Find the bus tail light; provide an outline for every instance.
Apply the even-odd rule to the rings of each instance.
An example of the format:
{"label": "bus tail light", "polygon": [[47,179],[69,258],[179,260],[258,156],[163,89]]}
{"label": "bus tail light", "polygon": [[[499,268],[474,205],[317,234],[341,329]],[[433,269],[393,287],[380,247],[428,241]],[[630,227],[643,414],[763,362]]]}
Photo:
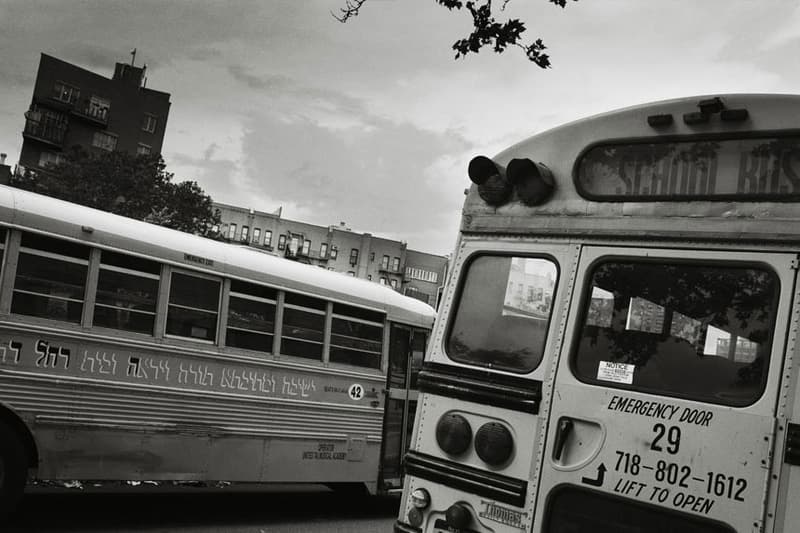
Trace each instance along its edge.
{"label": "bus tail light", "polygon": [[459,455],[467,450],[472,440],[472,431],[468,421],[463,416],[456,414],[445,414],[438,422],[436,428],[436,440],[440,448],[445,452],[451,455]]}
{"label": "bus tail light", "polygon": [[511,195],[512,191],[511,185],[494,162],[486,156],[476,156],[470,162],[468,166],[468,173],[470,180],[478,186],[478,194],[488,205],[497,206],[501,205],[507,201]]}
{"label": "bus tail light", "polygon": [[409,524],[415,527],[421,527],[424,517],[422,512],[430,506],[430,494],[425,488],[417,488],[412,492],[410,497],[411,503],[411,507],[408,512],[408,518]]}
{"label": "bus tail light", "polygon": [[514,444],[512,435],[508,429],[502,424],[495,422],[489,422],[480,427],[475,436],[475,450],[478,456],[485,462],[491,466],[498,466],[503,464],[509,460],[513,451]]}
{"label": "bus tail light", "polygon": [[445,518],[448,526],[453,529],[458,530],[467,529],[471,522],[472,517],[468,508],[462,504],[457,503],[452,505],[447,509]]}
{"label": "bus tail light", "polygon": [[512,159],[509,163],[507,169],[507,175],[509,180],[513,184],[522,203],[528,206],[534,206],[539,205],[545,201],[550,195],[554,188],[554,180],[551,172],[543,163],[536,163],[526,157],[525,159]]}

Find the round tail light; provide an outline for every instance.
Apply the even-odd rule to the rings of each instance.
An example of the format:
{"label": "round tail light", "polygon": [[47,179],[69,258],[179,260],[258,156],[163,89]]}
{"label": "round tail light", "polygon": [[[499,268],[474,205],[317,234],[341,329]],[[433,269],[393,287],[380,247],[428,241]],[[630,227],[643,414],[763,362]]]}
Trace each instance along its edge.
{"label": "round tail light", "polygon": [[534,206],[542,204],[551,194],[554,188],[554,180],[552,174],[548,168],[542,164],[534,162],[526,158],[524,159],[512,159],[507,166],[507,175],[509,180],[514,186],[517,192],[519,198],[525,205]]}
{"label": "round tail light", "polygon": [[451,455],[460,455],[468,449],[472,439],[472,431],[468,421],[462,415],[456,414],[445,414],[438,422],[436,428],[436,440],[440,448],[445,452]]}
{"label": "round tail light", "polygon": [[472,182],[478,185],[478,192],[480,197],[488,204],[494,206],[499,206],[505,203],[509,198],[513,192],[513,188],[505,176],[503,176],[496,164],[490,158],[483,156],[477,156],[470,161],[468,168],[468,174]]}
{"label": "round tail light", "polygon": [[478,456],[486,463],[492,466],[498,466],[503,464],[508,461],[512,454],[514,445],[513,438],[509,430],[502,424],[495,422],[489,422],[480,427],[475,436],[475,450]]}
{"label": "round tail light", "polygon": [[446,519],[447,525],[456,530],[467,529],[471,522],[471,515],[469,510],[464,505],[456,503],[449,507],[446,512]]}

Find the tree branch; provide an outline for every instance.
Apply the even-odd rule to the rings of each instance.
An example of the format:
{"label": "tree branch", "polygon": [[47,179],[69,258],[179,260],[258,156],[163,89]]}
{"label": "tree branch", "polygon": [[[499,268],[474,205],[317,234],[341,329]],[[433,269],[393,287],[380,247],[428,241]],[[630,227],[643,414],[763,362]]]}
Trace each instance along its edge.
{"label": "tree branch", "polygon": [[346,0],[345,8],[340,8],[341,15],[337,16],[335,13],[331,12],[331,15],[337,20],[342,23],[344,23],[351,18],[357,16],[361,7],[367,0]]}

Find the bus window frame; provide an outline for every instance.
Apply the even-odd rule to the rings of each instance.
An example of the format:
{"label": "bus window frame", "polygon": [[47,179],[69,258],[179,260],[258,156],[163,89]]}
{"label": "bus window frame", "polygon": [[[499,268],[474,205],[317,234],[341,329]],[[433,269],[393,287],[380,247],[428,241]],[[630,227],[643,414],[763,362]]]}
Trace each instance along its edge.
{"label": "bus window frame", "polygon": [[744,141],[762,138],[771,138],[775,139],[793,137],[800,137],[800,129],[785,129],[756,131],[750,130],[739,132],[655,135],[648,137],[635,136],[631,137],[608,138],[592,142],[583,148],[574,159],[571,172],[571,179],[576,191],[581,198],[589,201],[611,203],[640,202],[644,203],[663,202],[679,204],[691,201],[720,202],[759,202],[790,203],[800,201],[800,192],[783,196],[757,194],[725,195],[706,196],[702,195],[629,195],[599,195],[587,192],[580,184],[579,175],[579,169],[582,161],[588,152],[598,147],[623,144],[666,144],[674,142],[684,142],[740,140]]}
{"label": "bus window frame", "polygon": [[[449,308],[446,325],[442,339],[441,352],[449,361],[466,367],[503,372],[519,376],[529,376],[538,371],[547,357],[547,348],[550,338],[553,317],[557,306],[557,299],[562,281],[562,269],[556,256],[548,253],[533,251],[524,251],[508,249],[490,249],[483,248],[471,252],[463,258],[459,267],[458,278]],[[542,344],[542,353],[540,359],[534,367],[526,369],[514,369],[496,366],[491,363],[480,364],[474,361],[465,361],[453,358],[448,351],[448,346],[454,325],[460,308],[467,276],[474,261],[483,256],[492,257],[504,257],[529,259],[542,259],[546,260],[555,266],[555,283],[553,293],[553,297],[549,311],[547,323],[544,329],[546,334]]]}
{"label": "bus window frame", "polygon": [[[582,284],[578,301],[572,334],[571,347],[568,356],[568,367],[573,378],[584,385],[603,388],[612,391],[633,392],[661,398],[674,398],[701,404],[707,404],[738,409],[749,408],[763,400],[768,388],[770,374],[774,364],[782,364],[774,362],[775,335],[778,331],[780,306],[782,295],[782,286],[780,272],[772,265],[767,262],[751,261],[723,260],[706,257],[698,259],[688,259],[648,254],[644,255],[647,249],[642,248],[643,255],[631,255],[611,254],[596,258],[586,265],[584,279],[578,281]],[[712,267],[736,267],[741,269],[756,268],[769,272],[773,277],[776,284],[774,300],[771,311],[770,335],[768,341],[768,347],[764,352],[770,357],[762,373],[759,395],[747,404],[736,404],[728,402],[713,402],[706,399],[694,398],[690,395],[673,392],[669,394],[631,385],[621,386],[613,381],[587,380],[577,372],[576,363],[588,311],[587,300],[591,298],[591,283],[595,270],[599,265],[612,262],[643,263],[676,265],[685,264]]]}
{"label": "bus window frame", "polygon": [[[163,331],[157,324],[156,331],[162,331],[164,338],[195,342],[211,346],[223,346],[223,340],[220,335],[220,329],[222,321],[223,302],[227,301],[224,293],[226,277],[218,275],[209,274],[205,272],[168,265],[167,269],[162,271],[161,290],[163,286],[164,292],[159,292],[159,301],[163,296],[164,302],[162,319],[163,325]],[[172,305],[170,298],[174,273],[192,277],[196,277],[218,282],[220,286],[216,310],[216,322],[214,330],[214,340],[183,336],[166,332],[169,316],[169,309]],[[162,311],[160,301],[156,310]],[[196,309],[178,305],[183,309]],[[209,311],[200,309],[200,311],[211,313]]]}

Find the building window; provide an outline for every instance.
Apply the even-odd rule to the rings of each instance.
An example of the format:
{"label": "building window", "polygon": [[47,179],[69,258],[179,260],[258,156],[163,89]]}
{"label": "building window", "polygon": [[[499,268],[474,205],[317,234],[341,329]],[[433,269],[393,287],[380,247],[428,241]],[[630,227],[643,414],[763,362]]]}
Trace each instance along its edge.
{"label": "building window", "polygon": [[142,125],[142,130],[148,132],[153,133],[156,128],[157,120],[156,116],[148,113],[145,113]]}
{"label": "building window", "polygon": [[320,248],[320,257],[322,258],[326,258],[328,251],[328,244],[326,243],[321,243]]}
{"label": "building window", "polygon": [[311,241],[309,240],[305,240],[302,247],[302,255],[308,256],[310,252]]}
{"label": "building window", "polygon": [[109,100],[93,95],[90,99],[88,105],[85,110],[86,114],[91,117],[96,118],[103,121],[107,121],[108,113],[110,109],[110,100]]}
{"label": "building window", "polygon": [[117,135],[105,132],[101,132],[99,131],[94,133],[92,145],[101,149],[109,151],[113,151],[116,149],[117,141]]}
{"label": "building window", "polygon": [[398,285],[396,279],[390,279],[390,286],[394,289],[396,290]]}
{"label": "building window", "polygon": [[79,99],[80,93],[79,89],[75,87],[62,82],[57,82],[54,86],[54,91],[53,98],[62,102],[71,104],[75,102]]}
{"label": "building window", "polygon": [[57,165],[63,162],[64,158],[62,154],[53,152],[47,152],[47,151],[40,154],[39,162],[38,166],[44,168],[50,165]]}
{"label": "building window", "polygon": [[254,228],[253,233],[253,238],[252,242],[256,244],[258,244],[260,239],[261,229],[259,228]]}
{"label": "building window", "polygon": [[348,271],[347,274],[348,276],[355,277],[355,272],[353,271]]}
{"label": "building window", "polygon": [[388,255],[383,255],[381,263],[381,269],[386,270],[388,270],[389,263],[389,259],[390,259]]}
{"label": "building window", "polygon": [[269,247],[271,246],[272,232],[271,230],[265,230],[264,237],[264,245],[265,247]]}
{"label": "building window", "polygon": [[420,268],[412,267],[407,267],[405,270],[405,274],[407,278],[428,282],[433,283],[438,283],[438,272],[428,271]]}
{"label": "building window", "polygon": [[332,246],[331,249],[330,254],[330,258],[334,260],[337,258],[338,254],[338,249],[336,246]]}
{"label": "building window", "polygon": [[387,285],[387,278],[383,276],[381,276],[379,280],[379,283],[382,285]]}
{"label": "building window", "polygon": [[370,262],[374,262],[375,258],[375,254],[374,252],[370,252],[369,257]]}
{"label": "building window", "polygon": [[392,263],[392,270],[397,273],[400,269],[400,258],[398,257],[394,257]]}
{"label": "building window", "polygon": [[247,225],[243,225],[240,238],[242,242],[247,242],[249,235],[249,228]]}
{"label": "building window", "polygon": [[372,281],[372,275],[370,274],[371,275],[367,275],[367,279],[370,281]]}
{"label": "building window", "polygon": [[351,266],[355,266],[358,262],[359,249],[354,248],[352,249],[351,250],[350,255],[349,262]]}
{"label": "building window", "polygon": [[280,235],[279,238],[278,245],[278,249],[280,250],[284,250],[286,246],[286,235]]}
{"label": "building window", "polygon": [[152,150],[151,146],[143,143],[138,143],[137,148],[137,155],[150,155]]}
{"label": "building window", "polygon": [[219,230],[220,228],[218,224],[213,224],[211,229],[211,233],[214,234],[220,233],[219,232]]}
{"label": "building window", "polygon": [[229,226],[228,239],[233,240],[235,237],[237,226],[235,223],[231,223]]}

